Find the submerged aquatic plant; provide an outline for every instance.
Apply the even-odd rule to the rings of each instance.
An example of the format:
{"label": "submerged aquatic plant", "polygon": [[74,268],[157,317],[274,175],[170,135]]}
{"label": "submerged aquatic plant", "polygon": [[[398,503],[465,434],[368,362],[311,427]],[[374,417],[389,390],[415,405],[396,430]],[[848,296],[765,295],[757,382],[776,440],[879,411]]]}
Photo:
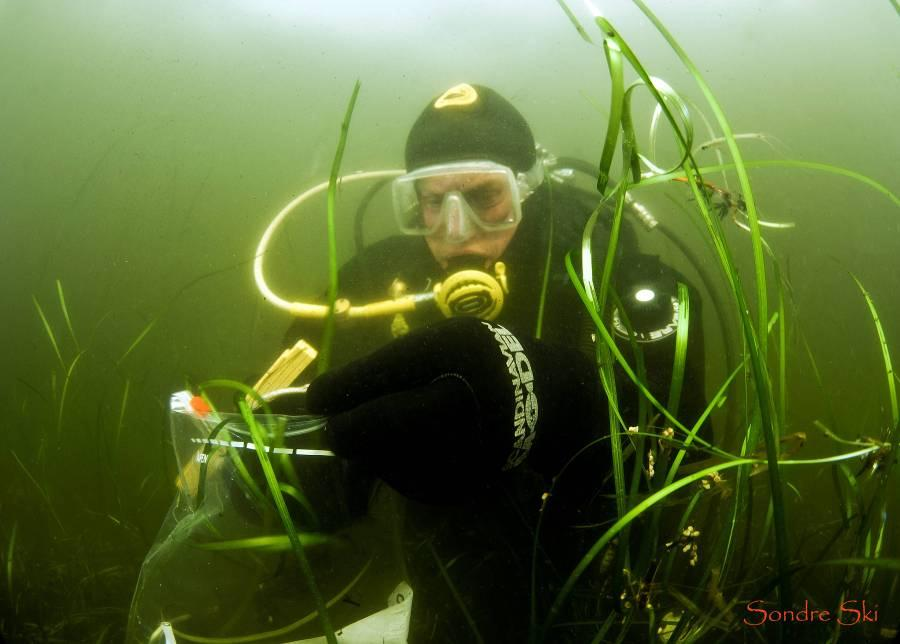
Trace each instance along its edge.
{"label": "submerged aquatic plant", "polygon": [[[539,628],[532,600],[532,641],[552,641],[552,630],[580,579],[608,547],[623,551],[615,561],[632,563],[617,580],[626,587],[622,592],[605,591],[625,602],[615,613],[595,622],[595,642],[605,638],[617,622],[621,631],[616,641],[630,640],[638,624],[647,624],[650,641],[694,641],[715,630],[725,636],[741,626],[733,610],[752,585],[763,598],[776,589],[781,610],[790,609],[795,594],[794,575],[811,567],[846,566],[845,582],[838,597],[866,596],[876,570],[900,570],[900,559],[884,557],[889,512],[883,484],[865,501],[857,477],[844,476],[856,491],[858,514],[848,508],[831,544],[857,526],[850,548],[853,558],[820,559],[798,566],[788,531],[783,468],[830,465],[846,474],[848,463],[863,457],[885,483],[896,453],[897,401],[887,342],[871,298],[857,279],[871,312],[883,353],[892,425],[879,440],[854,443],[854,450],[818,459],[790,460],[781,451],[787,401],[786,370],[786,283],[777,261],[762,236],[762,228],[771,223],[759,219],[748,171],[751,167],[813,168],[859,180],[900,205],[895,195],[872,180],[847,169],[798,161],[743,162],[737,140],[762,138],[759,134],[735,135],[708,85],[687,54],[642,1],[634,0],[696,80],[722,133],[696,147],[688,104],[665,82],[652,76],[608,19],[594,12],[611,80],[611,104],[597,182],[599,204],[584,230],[579,273],[570,257],[566,261],[570,278],[594,321],[600,340],[598,367],[608,395],[615,391],[609,364],[612,357],[660,416],[683,434],[677,439],[670,429],[658,434],[646,425],[646,414],[640,413],[640,424],[624,433],[614,394],[610,396],[610,442],[618,519],[597,539],[562,585]],[[687,184],[715,252],[742,330],[743,357],[694,427],[687,428],[677,420],[677,392],[681,385],[676,367],[667,406],[654,398],[643,383],[640,354],[635,350],[634,367],[618,349],[607,326],[606,316],[617,230],[628,190],[674,180]],[[740,454],[731,454],[714,445],[701,445],[718,462],[678,478],[679,464],[711,411],[722,403],[740,371],[745,372],[747,415]],[[655,100],[654,124],[661,114],[670,126],[680,151],[680,160],[670,168],[662,169],[640,151],[631,112],[631,93],[643,86]],[[656,529],[642,531],[642,538],[619,537],[637,519],[657,524],[660,503],[687,489],[694,490],[677,525],[676,538],[665,541],[668,548],[651,561],[639,553],[655,551]],[[754,265],[755,319],[722,224],[727,215],[749,232]],[[731,509],[717,512],[725,529],[701,550],[696,545],[711,533],[688,524],[704,497],[719,489]],[[605,202],[615,202],[610,239],[599,283],[594,280],[591,232]],[[658,442],[642,466],[640,450],[634,450],[635,483],[643,470],[648,488],[625,484],[623,436],[634,442],[641,437]],[[699,585],[690,598],[671,585],[676,554],[689,553],[688,568],[703,564]],[[775,573],[763,573],[762,582],[748,578],[757,557],[746,559],[752,548],[760,555],[773,530]],[[750,477],[767,471],[767,510],[762,530],[755,529],[753,496],[760,493]],[[734,162],[701,168],[693,154],[715,146],[726,146]],[[707,173],[734,170],[741,188],[739,193],[719,187],[703,178]],[[584,41],[595,43],[564,2],[557,0]],[[778,296],[777,311],[770,317],[768,259]],[[640,79],[625,87],[623,62],[627,61]],[[668,468],[663,486],[653,486],[655,469]],[[777,323],[776,356],[768,350],[768,337]],[[622,177],[613,178],[613,161],[620,148]],[[736,468],[735,486],[724,487],[724,472]],[[750,455],[761,436],[765,449],[765,459]],[[661,448],[665,445],[682,445],[673,458]],[[662,621],[656,615],[667,608]]]}
{"label": "submerged aquatic plant", "polygon": [[[700,419],[688,426],[679,420],[678,408],[683,386],[683,350],[678,351],[666,400],[652,398],[637,349],[631,362],[613,342],[606,318],[616,295],[612,289],[615,233],[596,280],[589,230],[580,258],[569,259],[569,275],[596,323],[604,363],[617,362],[642,393],[639,425],[627,429],[616,405],[612,371],[603,374],[609,396],[611,436],[585,449],[612,449],[617,516],[584,553],[545,613],[538,613],[536,570],[541,525],[535,529],[531,623],[533,639],[551,642],[574,592],[598,562],[613,573],[597,592],[599,608],[576,627],[591,630],[585,641],[686,641],[727,639],[742,627],[735,610],[749,596],[767,597],[779,587],[783,603],[793,594],[815,595],[803,587],[813,572],[837,571],[836,592],[821,603],[866,595],[880,579],[892,579],[883,606],[895,606],[899,564],[892,539],[898,422],[897,382],[884,329],[873,299],[854,275],[873,321],[884,364],[878,387],[886,387],[891,416],[882,430],[851,441],[827,412],[814,424],[842,450],[829,457],[795,460],[784,453],[788,396],[786,372],[790,290],[773,253],[767,252],[748,170],[806,168],[857,181],[887,198],[896,208],[900,201],[889,189],[851,170],[801,160],[742,161],[737,141],[762,139],[766,135],[733,133],[696,67],[644,5],[637,2],[701,84],[722,131],[697,144],[687,104],[668,84],[650,75],[609,21],[597,20],[613,82],[612,110],[598,178],[598,202],[614,204],[614,230],[619,229],[628,189],[679,181],[691,191],[695,212],[708,234],[729,287],[745,341],[742,356],[719,385]],[[115,642],[123,607],[97,600],[99,587],[130,590],[136,567],[99,565],[86,547],[92,535],[73,538],[63,495],[66,478],[52,476],[64,461],[43,447],[34,455],[23,437],[9,450],[13,488],[28,502],[28,518],[2,530],[6,590],[14,613],[28,595],[61,605],[54,610],[34,610],[48,619],[6,632],[11,639]],[[92,361],[91,342],[79,342],[60,281],[55,284],[63,324],[54,326],[36,296],[33,302],[51,352],[51,395],[24,383],[31,390],[22,401],[22,417],[28,401],[40,399],[53,413],[47,424],[31,419],[27,427],[40,436],[66,435],[72,406],[65,404]],[[140,381],[120,370],[156,327],[164,311],[144,325],[112,365],[111,413],[98,401],[98,481],[112,489],[121,446],[139,414]],[[291,552],[302,565],[305,549],[318,546],[318,534],[298,532],[284,512],[285,495],[305,508],[302,488],[257,449],[266,484],[260,487],[246,469],[242,471],[257,503],[275,504],[285,532],[249,540],[208,542],[197,547],[244,554],[274,550]],[[780,476],[786,469],[829,468],[833,476],[837,522],[814,527],[828,539],[812,556],[802,557],[801,544],[786,535],[785,496],[802,494]],[[639,148],[629,100],[642,87],[657,100],[658,117],[671,125],[681,152],[679,163],[661,170]],[[149,536],[138,526],[143,507],[125,505],[116,497],[76,506],[77,511],[118,529],[117,552],[127,541],[143,557]],[[738,404],[741,374],[747,391],[739,454],[704,439],[699,430],[718,406]],[[281,628],[237,638],[212,638],[178,632],[179,640],[224,644],[290,636],[297,628],[326,616],[366,574],[368,563],[333,597],[316,596],[317,610]],[[755,298],[745,293],[723,232],[729,220],[749,231],[754,256]],[[334,234],[334,205],[339,167],[359,84],[347,107],[329,186],[329,304],[333,310],[337,291]],[[45,532],[62,543],[64,554],[28,547],[30,516],[46,517]],[[686,347],[690,302],[679,288],[678,347]],[[727,147],[735,161],[700,166],[696,153]],[[44,561],[49,561],[45,587],[23,572]],[[709,176],[730,171],[738,173],[738,189]],[[811,349],[801,333],[815,380],[826,391]],[[642,82],[625,88],[625,63],[631,63]],[[558,0],[585,42],[593,39],[562,1]],[[151,474],[140,485],[136,498],[153,497]],[[769,568],[768,543],[774,529],[777,570]],[[661,512],[675,513],[673,525],[657,524]],[[624,176],[614,176],[615,158],[620,149]],[[158,417],[151,417],[140,427],[155,433]],[[648,521],[652,529],[627,532],[638,521]],[[254,445],[271,442],[256,426]],[[702,511],[715,503],[718,516],[704,517]],[[555,502],[553,487],[543,498],[544,507]],[[336,634],[326,621],[322,629],[333,642]],[[710,460],[685,463],[687,457],[701,455]],[[77,559],[66,571],[57,561]],[[244,405],[241,410],[253,428],[253,417]],[[432,550],[441,574],[448,569]],[[58,595],[63,588],[69,596],[65,606]],[[598,207],[589,226],[603,215]],[[166,632],[175,637],[178,621]],[[777,290],[777,305],[767,299]],[[765,455],[756,452],[762,438]],[[768,490],[759,484],[769,476]]]}
{"label": "submerged aquatic plant", "polygon": [[[121,598],[129,596],[137,569],[136,558],[146,548],[140,524],[146,501],[156,493],[151,486],[140,488],[141,503],[124,503],[120,493],[124,456],[121,444],[133,423],[128,407],[131,380],[104,352],[112,347],[100,345],[101,335],[94,330],[86,340],[75,329],[84,327],[72,313],[62,280],[55,280],[55,302],[49,306],[36,294],[32,296],[37,325],[42,330],[50,356],[47,379],[33,384],[20,375],[13,397],[17,399],[17,409],[8,409],[5,460],[0,466],[7,475],[2,505],[4,516],[19,516],[17,521],[8,523],[13,532],[4,532],[7,607],[0,611],[0,636],[12,641],[115,641],[123,637],[126,609]],[[107,388],[120,387],[125,381],[121,403],[114,413],[104,398]],[[89,423],[84,421],[84,412],[96,406]],[[110,317],[103,315],[97,325]]]}
{"label": "submerged aquatic plant", "polygon": [[352,91],[341,126],[341,131],[330,174],[327,195],[327,226],[329,275],[328,286],[328,313],[325,320],[318,365],[319,373],[326,371],[330,363],[331,349],[334,337],[335,307],[338,291],[338,271],[335,218],[336,193],[340,176],[340,168],[352,116],[360,89],[361,83],[357,80]]}

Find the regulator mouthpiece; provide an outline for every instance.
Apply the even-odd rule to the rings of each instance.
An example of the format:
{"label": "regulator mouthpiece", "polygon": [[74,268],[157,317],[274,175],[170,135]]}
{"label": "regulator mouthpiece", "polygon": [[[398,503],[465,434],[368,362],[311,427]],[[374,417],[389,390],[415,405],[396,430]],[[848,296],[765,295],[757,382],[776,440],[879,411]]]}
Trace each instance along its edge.
{"label": "regulator mouthpiece", "polygon": [[495,320],[502,310],[505,295],[508,291],[506,280],[505,263],[497,262],[494,267],[494,276],[481,270],[470,268],[456,271],[434,287],[435,302],[445,317],[474,317],[486,320]]}

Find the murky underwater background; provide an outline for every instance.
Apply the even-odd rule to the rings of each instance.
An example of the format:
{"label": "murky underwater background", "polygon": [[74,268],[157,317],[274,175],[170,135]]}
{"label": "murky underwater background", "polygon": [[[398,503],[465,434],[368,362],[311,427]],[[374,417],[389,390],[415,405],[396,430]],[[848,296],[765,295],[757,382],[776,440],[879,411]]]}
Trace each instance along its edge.
{"label": "murky underwater background", "polygon": [[[406,131],[427,100],[458,81],[488,84],[512,100],[528,118],[539,141],[559,154],[597,162],[606,126],[608,77],[601,50],[583,42],[555,2],[289,2],[285,1],[56,3],[0,1],[0,282],[3,319],[0,479],[0,557],[3,573],[0,633],[11,641],[120,641],[138,569],[174,494],[174,469],[165,413],[169,393],[214,376],[251,381],[275,359],[290,319],[261,300],[253,284],[250,264],[259,236],[275,213],[301,190],[327,178],[347,100],[357,78],[362,84],[343,163],[343,171],[400,168]],[[737,132],[763,132],[772,139],[741,144],[747,159],[802,159],[850,168],[898,192],[898,14],[888,1],[702,3],[691,0],[650,5],[701,69]],[[884,369],[872,319],[849,271],[867,287],[879,311],[895,361],[900,358],[900,216],[888,197],[847,178],[804,170],[769,168],[751,171],[763,218],[797,223],[795,228],[766,234],[792,281],[795,321],[807,336],[828,394],[818,390],[798,332],[790,336],[788,431],[808,433],[802,459],[837,453],[811,422],[833,418],[845,439],[877,435],[890,419]],[[316,295],[325,285],[324,209],[299,212],[275,246],[270,269],[279,288],[296,297]],[[642,14],[628,2],[597,3],[654,74],[703,105],[693,81]],[[829,469],[791,470],[788,515],[798,541],[835,512]],[[684,220],[688,191],[674,185],[643,196],[654,213],[693,245],[711,272],[718,271],[694,224]],[[339,253],[344,260],[352,254],[352,214],[362,191],[348,186],[340,193]],[[676,248],[649,233],[641,242],[691,272]],[[722,380],[721,339],[710,337],[709,384]],[[749,236],[732,226],[736,253],[750,270]],[[390,212],[382,208],[366,230],[372,238],[389,230]],[[898,556],[896,518],[884,556]],[[60,307],[57,279],[63,288],[72,331]],[[572,7],[593,35],[587,8]],[[58,356],[37,308],[44,313],[59,349]]]}

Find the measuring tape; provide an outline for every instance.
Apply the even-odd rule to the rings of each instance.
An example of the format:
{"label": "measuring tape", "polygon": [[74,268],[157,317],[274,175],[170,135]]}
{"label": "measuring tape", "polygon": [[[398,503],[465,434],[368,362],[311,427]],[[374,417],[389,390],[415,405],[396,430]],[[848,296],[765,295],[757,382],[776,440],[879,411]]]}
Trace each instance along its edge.
{"label": "measuring tape", "polygon": [[[277,447],[273,447],[265,445],[262,450],[268,453],[293,455],[304,456],[325,456],[332,457],[336,456],[331,450],[309,449]],[[191,442],[196,444],[235,448],[240,449],[257,450],[256,444],[252,442],[234,441],[204,438],[190,438]],[[207,454],[201,452],[196,455],[197,462],[204,462],[209,458]]]}

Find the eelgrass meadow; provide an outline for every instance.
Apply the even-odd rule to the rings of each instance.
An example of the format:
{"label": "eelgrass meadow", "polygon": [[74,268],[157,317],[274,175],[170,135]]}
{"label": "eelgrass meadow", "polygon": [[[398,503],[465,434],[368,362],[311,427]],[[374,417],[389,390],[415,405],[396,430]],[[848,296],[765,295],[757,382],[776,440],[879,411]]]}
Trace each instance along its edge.
{"label": "eelgrass meadow", "polygon": [[[138,31],[139,18],[90,11],[56,14],[49,4],[0,8],[8,38],[31,64],[40,87],[62,74],[63,91],[49,102],[16,64],[7,43],[1,65],[18,90],[7,121],[21,123],[21,140],[7,127],[2,195],[8,195],[5,305],[8,313],[0,504],[1,636],[9,641],[121,642],[139,568],[175,491],[176,470],[166,429],[167,395],[180,388],[238,390],[235,406],[257,446],[277,441],[250,413],[244,386],[271,363],[287,320],[261,304],[248,279],[257,234],[286,198],[332,172],[320,220],[295,227],[274,262],[301,292],[337,294],[336,266],[348,256],[354,192],[339,186],[339,175],[370,164],[395,165],[406,129],[421,101],[461,73],[474,76],[491,50],[490,27],[513,27],[533,41],[548,36],[541,57],[525,64],[529,48],[516,49],[521,70],[486,70],[483,77],[534,112],[537,137],[557,140],[591,162],[597,207],[581,244],[564,259],[571,281],[596,323],[598,368],[609,396],[610,436],[585,449],[611,450],[615,512],[551,598],[535,576],[529,623],[532,642],[553,642],[563,628],[589,642],[678,641],[891,641],[900,623],[900,551],[897,488],[898,388],[900,203],[889,151],[898,130],[879,99],[897,98],[896,71],[874,54],[860,70],[854,48],[824,48],[846,65],[821,63],[821,78],[771,75],[780,103],[757,125],[753,102],[765,103],[766,73],[724,90],[708,78],[719,56],[698,44],[738,42],[770,61],[777,46],[752,14],[730,22],[688,6],[660,20],[642,0],[632,1],[633,14],[597,3],[603,17],[561,1],[503,5],[479,22],[444,14],[472,51],[426,51],[434,66],[402,84],[389,55],[367,62],[354,49],[355,27],[296,51],[287,43],[331,15],[310,10],[273,23],[252,8],[230,7],[279,44],[256,54],[240,38],[263,38],[220,16],[204,23],[201,9],[183,14],[187,25],[155,27],[162,41],[145,49],[117,39]],[[648,234],[651,249],[684,260],[677,243],[689,244],[703,271],[707,341],[707,414],[692,426],[679,419],[684,351],[677,352],[667,399],[644,395],[637,427],[622,422],[614,401],[613,364],[643,389],[641,347],[620,352],[609,328],[616,234],[631,196],[649,204],[671,236]],[[303,491],[281,463],[256,450],[262,475],[256,499],[273,516],[271,540],[208,546],[249,552],[285,551],[295,558],[317,611],[296,618],[337,642],[329,612],[337,596],[325,596],[306,558],[311,537],[293,524],[284,499],[303,503]],[[70,42],[100,62],[116,51],[129,54],[98,73],[124,96],[104,99],[88,77],[92,68],[65,54]],[[899,19],[886,1],[843,19],[854,25]],[[579,102],[586,117],[570,121],[535,106],[552,95],[553,103]],[[872,96],[853,97],[839,68],[872,79]],[[343,76],[307,71],[318,47],[330,53]],[[289,641],[296,631],[276,623],[270,631],[244,634],[242,641]],[[817,119],[845,111],[858,131],[823,131]],[[284,60],[280,45],[300,59],[277,83],[262,72]],[[613,217],[609,247],[589,243],[599,217]],[[115,74],[138,71],[167,90],[136,89]],[[831,620],[784,621],[784,613],[805,608],[831,612]],[[67,116],[65,91],[79,97],[76,109],[103,117],[82,123]],[[782,16],[806,25],[811,48],[818,46],[813,10]],[[691,300],[680,291],[678,341],[684,347]],[[863,601],[878,617],[867,622],[848,609],[842,624],[835,619],[840,605],[861,610]],[[800,46],[785,46],[780,65],[800,68]],[[339,24],[366,22],[349,6],[337,15]],[[268,91],[277,105],[272,114],[250,97]],[[320,86],[334,96],[313,108],[308,95]],[[122,23],[89,43],[103,18]],[[125,97],[129,90],[154,101],[150,111]],[[64,146],[36,145],[39,136],[55,136]],[[427,17],[410,10],[410,25],[429,24]],[[184,633],[188,641],[230,641]],[[367,104],[367,95],[385,100],[377,110]],[[535,553],[541,541],[541,522],[534,526]],[[806,141],[805,155],[786,152]],[[187,60],[214,77],[197,76]],[[184,44],[195,36],[206,50]],[[736,56],[730,73],[743,74]]]}

